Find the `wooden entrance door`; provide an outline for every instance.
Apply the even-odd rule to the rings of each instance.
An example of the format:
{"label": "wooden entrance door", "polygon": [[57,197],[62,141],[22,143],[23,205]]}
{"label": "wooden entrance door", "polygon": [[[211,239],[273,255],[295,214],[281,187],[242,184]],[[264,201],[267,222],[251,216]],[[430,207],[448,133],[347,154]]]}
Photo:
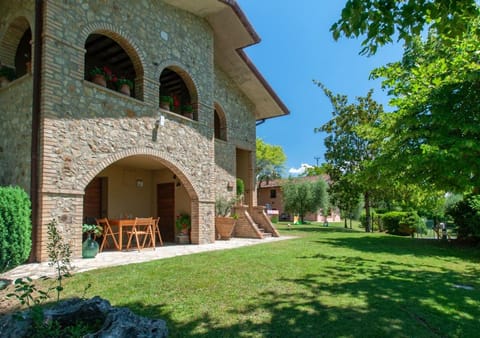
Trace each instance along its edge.
{"label": "wooden entrance door", "polygon": [[107,213],[107,200],[108,182],[106,177],[96,177],[89,183],[85,189],[84,201],[83,208],[83,221],[90,224],[95,223],[95,218],[99,218],[106,217]]}
{"label": "wooden entrance door", "polygon": [[174,212],[175,208],[174,199],[174,183],[166,183],[162,184],[157,184],[157,213],[160,218],[159,227],[163,240],[167,242],[175,242],[175,216]]}

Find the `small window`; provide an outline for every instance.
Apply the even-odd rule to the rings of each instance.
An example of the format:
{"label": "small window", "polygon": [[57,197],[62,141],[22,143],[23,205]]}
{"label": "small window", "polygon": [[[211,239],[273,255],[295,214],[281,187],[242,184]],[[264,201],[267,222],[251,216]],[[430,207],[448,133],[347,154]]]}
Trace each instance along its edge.
{"label": "small window", "polygon": [[271,190],[270,191],[270,198],[276,198],[276,192],[278,192],[274,189],[273,189]]}

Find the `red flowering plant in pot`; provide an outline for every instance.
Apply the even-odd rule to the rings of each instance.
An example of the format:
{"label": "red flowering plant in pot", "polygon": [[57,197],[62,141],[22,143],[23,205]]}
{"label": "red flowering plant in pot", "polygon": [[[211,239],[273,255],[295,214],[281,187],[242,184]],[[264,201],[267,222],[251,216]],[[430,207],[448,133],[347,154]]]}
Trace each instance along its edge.
{"label": "red flowering plant in pot", "polygon": [[130,92],[133,88],[133,82],[129,79],[125,77],[118,77],[114,75],[113,75],[112,79],[112,83],[115,85],[117,90],[122,93],[130,96]]}
{"label": "red flowering plant in pot", "polygon": [[189,233],[188,232],[191,226],[191,222],[190,215],[186,214],[187,213],[183,213],[179,215],[177,215],[176,220],[176,227],[177,229],[180,233],[185,235]]}
{"label": "red flowering plant in pot", "polygon": [[106,87],[107,83],[108,80],[109,82],[112,78],[112,72],[109,67],[105,66],[101,67],[95,67],[90,70],[89,74],[91,78],[91,81],[102,86]]}

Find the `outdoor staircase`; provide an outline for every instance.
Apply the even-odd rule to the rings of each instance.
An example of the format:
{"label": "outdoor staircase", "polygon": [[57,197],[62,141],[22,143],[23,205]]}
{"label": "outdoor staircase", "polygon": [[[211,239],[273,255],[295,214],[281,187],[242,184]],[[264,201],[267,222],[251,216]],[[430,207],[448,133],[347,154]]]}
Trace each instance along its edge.
{"label": "outdoor staircase", "polygon": [[264,207],[255,207],[251,208],[247,206],[235,206],[234,211],[238,216],[238,219],[235,226],[234,237],[255,238],[262,239],[272,237],[279,237],[279,233],[271,222],[269,217],[266,215]]}
{"label": "outdoor staircase", "polygon": [[268,238],[273,236],[272,233],[267,231],[262,225],[255,223],[255,225],[258,229],[262,236],[262,238]]}

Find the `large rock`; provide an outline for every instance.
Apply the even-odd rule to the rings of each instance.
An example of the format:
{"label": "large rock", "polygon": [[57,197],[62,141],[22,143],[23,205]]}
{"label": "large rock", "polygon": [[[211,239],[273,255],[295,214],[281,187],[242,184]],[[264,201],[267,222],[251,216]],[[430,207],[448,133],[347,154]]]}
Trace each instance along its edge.
{"label": "large rock", "polygon": [[[118,308],[112,307],[108,301],[97,297],[88,300],[72,299],[60,302],[53,307],[44,311],[45,320],[52,320],[57,321],[63,326],[75,325],[80,320],[87,322],[98,320],[103,321],[103,325],[99,331],[87,335],[84,337],[93,338],[102,338],[113,337],[117,338],[138,337],[168,337],[168,330],[164,320],[154,319],[150,319],[136,315],[127,308]],[[32,321],[29,310],[16,314],[11,314],[0,318],[0,336],[16,338],[25,337],[29,337],[29,331]]]}

